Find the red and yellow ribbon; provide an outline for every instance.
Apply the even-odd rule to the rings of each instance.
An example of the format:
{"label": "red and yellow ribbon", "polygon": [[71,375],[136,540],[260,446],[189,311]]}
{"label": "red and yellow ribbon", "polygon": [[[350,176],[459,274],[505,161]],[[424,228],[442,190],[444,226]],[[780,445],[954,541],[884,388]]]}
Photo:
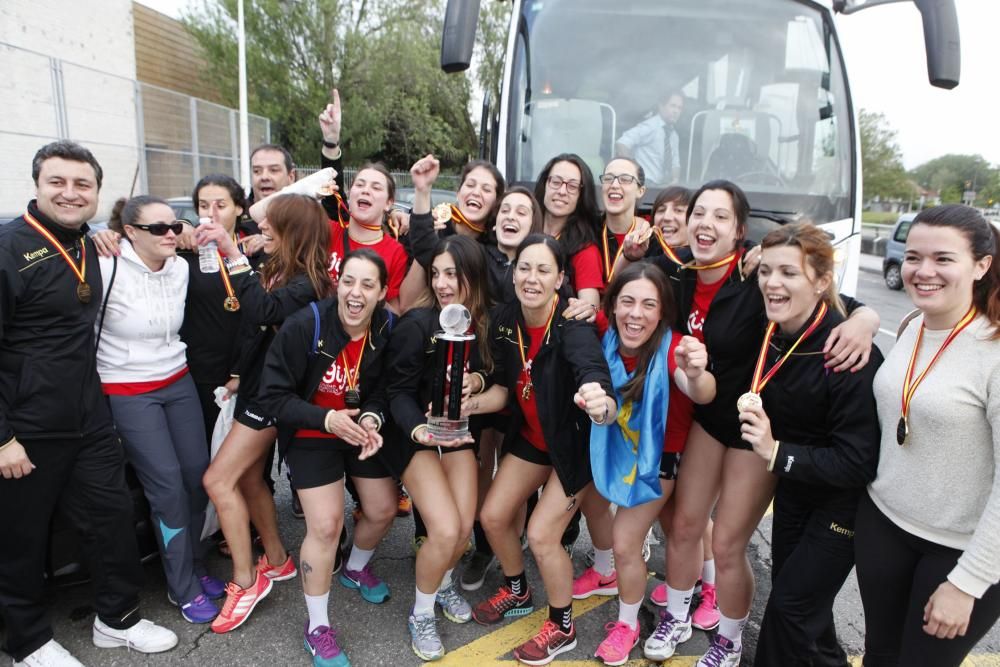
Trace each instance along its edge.
{"label": "red and yellow ribbon", "polygon": [[81,239],[81,255],[79,267],[76,263],[58,240],[36,219],[29,212],[25,212],[24,217],[27,223],[48,241],[62,256],[73,272],[77,277],[81,285],[86,285],[86,245],[85,240]]}
{"label": "red and yellow ribbon", "polygon": [[[610,231],[606,222],[603,224],[602,245],[605,276],[605,283],[610,282],[613,275],[614,267],[624,250],[624,242],[620,243],[612,263],[610,257],[608,237]],[[634,218],[629,229],[626,233],[626,236],[634,230],[636,226],[636,222]]]}
{"label": "red and yellow ribbon", "polygon": [[[527,359],[525,349],[522,331],[519,322],[516,326],[516,331],[520,356],[522,363],[522,369],[526,377],[524,388],[522,391],[522,395],[525,401],[529,399],[532,386],[531,373],[531,363],[533,359]],[[543,335],[543,339],[548,336],[553,321],[558,307],[559,296],[555,294]]]}
{"label": "red and yellow ribbon", "polygon": [[755,368],[749,392],[759,395],[767,383],[777,372],[802,342],[812,334],[822,321],[828,310],[827,302],[822,302],[816,315],[808,327],[774,366],[764,376],[763,371],[770,343],[778,325],[773,322],[769,322]]}
{"label": "red and yellow ribbon", "polygon": [[474,223],[467,218],[459,209],[456,205],[452,204],[451,206],[452,218],[456,223],[464,225],[476,232],[476,233],[481,234],[485,232],[485,226]]}

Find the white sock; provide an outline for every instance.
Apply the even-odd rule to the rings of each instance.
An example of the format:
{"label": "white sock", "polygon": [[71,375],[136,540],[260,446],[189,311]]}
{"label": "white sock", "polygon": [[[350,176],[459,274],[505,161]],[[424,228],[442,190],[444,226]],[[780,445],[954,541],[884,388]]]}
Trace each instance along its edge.
{"label": "white sock", "polygon": [[447,570],[443,576],[441,583],[438,589],[439,591],[444,590],[452,585],[452,575],[455,568],[450,568],[452,569]]}
{"label": "white sock", "polygon": [[619,613],[618,618],[619,622],[625,623],[634,629],[638,627],[638,614],[642,604],[643,598],[633,604],[625,603],[619,596]]}
{"label": "white sock", "polygon": [[741,649],[742,641],[742,633],[748,619],[748,615],[737,619],[732,618],[720,613],[720,619],[718,629],[719,634],[732,642],[737,650]]}
{"label": "white sock", "polygon": [[419,588],[415,587],[415,600],[412,614],[415,616],[433,616],[436,596],[436,592],[428,593],[421,592]]}
{"label": "white sock", "polygon": [[703,584],[708,584],[715,585],[715,580],[716,572],[714,559],[704,560],[701,579]]}
{"label": "white sock", "polygon": [[352,550],[348,561],[346,565],[346,569],[353,571],[360,571],[368,564],[372,557],[375,550],[368,550],[360,549],[356,544],[352,546]]}
{"label": "white sock", "polygon": [[594,563],[593,567],[601,576],[609,576],[614,572],[613,555],[613,549],[607,549],[605,550],[594,548]]}
{"label": "white sock", "polygon": [[673,618],[683,622],[688,619],[694,589],[680,590],[674,589],[667,585],[667,610]]}
{"label": "white sock", "polygon": [[321,595],[304,595],[307,607],[309,618],[309,622],[308,633],[321,626],[329,626],[328,606],[329,592]]}

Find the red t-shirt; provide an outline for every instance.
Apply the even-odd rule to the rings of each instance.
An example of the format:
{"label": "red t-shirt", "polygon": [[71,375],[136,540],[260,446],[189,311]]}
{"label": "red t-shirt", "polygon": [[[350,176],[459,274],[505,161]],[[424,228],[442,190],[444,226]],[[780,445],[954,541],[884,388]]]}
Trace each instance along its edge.
{"label": "red t-shirt", "polygon": [[[342,353],[338,354],[324,375],[316,389],[311,400],[312,404],[328,410],[342,410],[346,408],[345,395],[348,388],[347,377],[347,370],[344,366],[345,356],[347,365],[353,375],[358,363],[366,339],[363,337],[356,340],[349,341]],[[322,430],[306,429],[299,429],[295,434],[295,438],[319,438],[336,439],[340,436]]]}
{"label": "red t-shirt", "polygon": [[704,344],[703,328],[713,299],[738,264],[738,260],[734,259],[730,264],[724,276],[714,283],[706,283],[697,280],[691,311],[687,321],[688,332]]}
{"label": "red t-shirt", "polygon": [[[544,452],[548,451],[540,421],[536,401],[536,391],[534,387],[527,401],[523,396],[523,391],[527,378],[527,372],[523,370],[520,374],[516,385],[513,389],[516,393],[516,399],[522,411],[524,418],[520,433],[527,441],[537,449]],[[530,339],[529,348],[526,359],[533,359],[541,347],[547,327],[527,327],[526,332]]]}
{"label": "red t-shirt", "polygon": [[[667,356],[669,379],[669,402],[664,439],[663,452],[678,453],[683,451],[693,418],[693,403],[689,397],[681,391],[674,381],[674,375],[677,368],[674,352],[682,337],[675,333],[672,337]],[[632,374],[639,358],[620,355],[627,372]]]}
{"label": "red t-shirt", "polygon": [[176,373],[166,378],[160,380],[140,382],[110,383],[102,383],[102,390],[105,395],[134,396],[153,392],[171,385],[179,380],[189,373],[189,368],[186,366]]}
{"label": "red t-shirt", "polygon": [[[400,243],[389,235],[383,234],[382,239],[375,244],[364,244],[356,241],[348,236],[349,249],[353,251],[359,248],[366,247],[375,251],[385,262],[388,274],[388,285],[386,300],[391,301],[399,295],[400,286],[406,274],[408,263],[408,257],[404,248]],[[344,242],[343,237],[347,232],[336,220],[330,220],[330,263],[328,269],[334,283],[338,282],[344,251]]]}
{"label": "red t-shirt", "polygon": [[573,269],[573,287],[578,295],[581,290],[590,288],[604,290],[603,265],[599,249],[593,244],[589,244],[572,256],[570,261]]}

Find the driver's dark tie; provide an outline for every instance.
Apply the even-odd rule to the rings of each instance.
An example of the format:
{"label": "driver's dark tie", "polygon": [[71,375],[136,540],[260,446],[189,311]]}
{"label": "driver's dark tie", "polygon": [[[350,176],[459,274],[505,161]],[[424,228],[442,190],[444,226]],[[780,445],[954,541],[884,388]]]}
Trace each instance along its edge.
{"label": "driver's dark tie", "polygon": [[664,168],[662,178],[663,185],[671,184],[672,180],[672,170],[673,158],[671,142],[672,127],[669,123],[664,123]]}

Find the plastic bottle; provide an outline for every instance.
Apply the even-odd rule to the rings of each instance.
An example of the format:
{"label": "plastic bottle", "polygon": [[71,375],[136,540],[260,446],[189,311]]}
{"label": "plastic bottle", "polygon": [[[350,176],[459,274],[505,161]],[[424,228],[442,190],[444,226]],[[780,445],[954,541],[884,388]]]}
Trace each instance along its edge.
{"label": "plastic bottle", "polygon": [[[213,241],[203,246],[199,247],[199,268],[202,273],[216,273],[220,271],[217,243]],[[211,218],[199,218],[199,224],[206,224],[212,222]]]}

